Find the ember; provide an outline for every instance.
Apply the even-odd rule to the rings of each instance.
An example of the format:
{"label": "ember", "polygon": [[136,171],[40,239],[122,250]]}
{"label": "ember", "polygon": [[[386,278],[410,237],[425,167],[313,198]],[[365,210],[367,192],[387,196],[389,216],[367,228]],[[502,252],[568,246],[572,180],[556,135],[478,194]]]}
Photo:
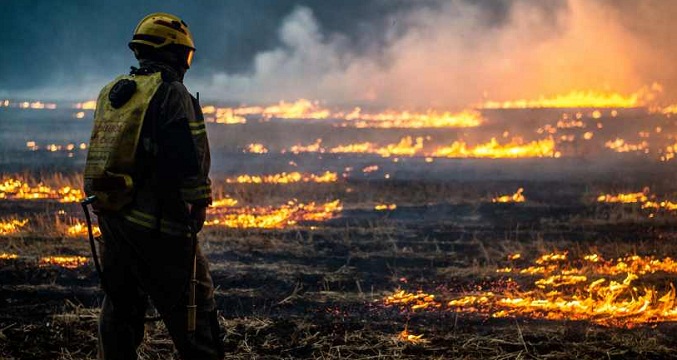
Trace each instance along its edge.
{"label": "ember", "polygon": [[423,339],[423,335],[416,335],[409,333],[408,329],[406,327],[403,331],[398,334],[397,339],[398,341],[411,343],[414,344],[419,344],[426,343],[429,342],[425,339]]}
{"label": "ember", "polygon": [[18,258],[18,255],[14,254],[6,253],[2,252],[4,253],[0,253],[0,260],[14,260]]}
{"label": "ember", "polygon": [[644,203],[648,201],[648,197],[649,189],[645,188],[642,192],[632,193],[622,193],[615,195],[608,195],[610,194],[600,195],[597,199],[598,202],[615,203]]}
{"label": "ember", "polygon": [[373,208],[377,211],[394,210],[398,207],[397,206],[396,204],[378,204]]}
{"label": "ember", "polygon": [[541,96],[540,98],[532,100],[520,100],[500,102],[492,101],[487,101],[479,107],[486,109],[513,109],[518,108],[522,109],[531,108],[631,108],[645,106],[649,105],[656,95],[662,91],[661,85],[654,83],[649,87],[645,87],[634,93],[627,95],[610,92],[584,91],[572,91],[566,94],[549,97]]}

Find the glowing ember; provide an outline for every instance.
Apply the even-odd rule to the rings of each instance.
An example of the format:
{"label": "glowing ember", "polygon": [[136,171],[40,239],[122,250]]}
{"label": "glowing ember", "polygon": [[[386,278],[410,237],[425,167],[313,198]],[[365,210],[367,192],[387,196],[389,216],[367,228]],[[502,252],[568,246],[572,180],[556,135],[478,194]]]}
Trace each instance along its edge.
{"label": "glowing ember", "polygon": [[642,204],[642,209],[648,209],[661,210],[661,209],[669,211],[676,211],[677,209],[677,203],[676,203],[669,201],[662,201],[658,202],[648,201]]}
{"label": "glowing ember", "polygon": [[287,173],[285,172],[277,174],[267,175],[241,175],[234,178],[225,179],[227,183],[235,183],[258,184],[264,183],[281,184],[285,184],[301,182],[307,183],[308,182],[323,183],[336,182],[338,178],[336,173],[328,171],[320,175],[310,174],[303,174],[296,172]]}
{"label": "glowing ember", "polygon": [[85,197],[83,191],[69,186],[65,186],[55,189],[40,182],[36,185],[32,186],[22,180],[11,178],[6,178],[0,185],[0,199],[15,200],[55,199],[63,203],[76,202]]}
{"label": "glowing ember", "polygon": [[362,172],[365,173],[369,173],[374,172],[379,170],[379,169],[378,165],[371,165],[362,169]]}
{"label": "glowing ember", "polygon": [[62,144],[55,144],[39,145],[34,141],[26,141],[26,148],[31,151],[38,151],[59,152],[63,151],[68,152],[72,152],[77,149],[82,150],[87,150],[87,143],[80,143],[79,145],[74,143],[68,143],[64,145]]}
{"label": "glowing ember", "polygon": [[423,335],[416,335],[409,333],[408,329],[406,328],[401,332],[399,333],[396,339],[398,341],[410,343],[415,344],[421,344],[429,342],[425,339],[423,339]]}
{"label": "glowing ember", "polygon": [[228,197],[212,201],[211,207],[215,208],[228,207],[233,207],[237,205],[238,201],[229,197]]}
{"label": "glowing ember", "polygon": [[13,234],[18,232],[28,223],[28,219],[21,220],[15,219],[11,219],[7,220],[0,220],[0,235],[8,235]]}
{"label": "glowing ember", "polygon": [[520,202],[525,202],[526,200],[523,194],[524,189],[523,188],[519,188],[516,193],[515,193],[511,195],[503,195],[492,199],[492,202],[499,203]]}
{"label": "glowing ember", "polygon": [[597,199],[598,202],[615,203],[644,203],[648,201],[649,188],[645,188],[642,192],[630,193],[622,193],[614,195],[604,194],[606,195],[600,195]]}
{"label": "glowing ember", "polygon": [[14,260],[18,258],[18,255],[14,254],[6,253],[2,252],[4,253],[0,253],[0,260]]}
{"label": "glowing ember", "polygon": [[628,143],[622,139],[618,138],[613,141],[607,141],[604,146],[606,147],[620,153],[633,152],[643,152],[648,153],[649,149],[649,144],[645,141],[641,141],[640,143],[634,144]]}
{"label": "glowing ember", "polygon": [[441,307],[441,304],[435,300],[435,295],[432,295],[419,290],[415,293],[406,292],[405,290],[400,290],[386,297],[383,301],[386,306],[397,306],[401,308],[408,308],[414,311],[431,308],[437,308]]}
{"label": "glowing ember", "polygon": [[262,144],[257,143],[253,143],[248,145],[245,151],[245,152],[259,154],[264,154],[268,153],[268,149]]}
{"label": "glowing ember", "polygon": [[88,263],[88,258],[80,256],[49,256],[40,258],[39,262],[39,266],[57,266],[65,268],[74,269],[80,267]]}
{"label": "glowing ember", "polygon": [[210,218],[205,224],[205,226],[218,226],[232,228],[282,228],[295,225],[300,221],[324,221],[334,218],[342,209],[339,199],[334,201],[322,204],[318,204],[311,202],[306,204],[298,202],[294,200],[277,207],[268,206],[252,207],[212,207],[207,210]]}
{"label": "glowing ember", "polygon": [[394,210],[398,207],[397,206],[396,204],[378,204],[373,208],[377,211]]}

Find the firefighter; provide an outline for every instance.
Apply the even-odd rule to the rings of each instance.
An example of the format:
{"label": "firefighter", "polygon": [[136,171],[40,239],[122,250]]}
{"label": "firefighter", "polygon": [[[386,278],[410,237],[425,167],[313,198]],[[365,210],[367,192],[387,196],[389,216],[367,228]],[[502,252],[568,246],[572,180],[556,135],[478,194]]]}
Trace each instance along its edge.
{"label": "firefighter", "polygon": [[[184,74],[190,67],[195,49],[192,36],[185,22],[172,14],[154,13],[143,18],[137,26],[129,46],[139,62],[139,68],[133,67],[130,74],[121,76],[103,88],[99,95],[84,177],[86,194],[96,196],[93,206],[102,232],[102,244],[100,248],[102,286],[105,294],[99,321],[99,359],[135,359],[144,335],[144,323],[148,300],[155,306],[165,324],[179,354],[184,359],[219,359],[223,357],[214,298],[214,290],[206,259],[197,245],[196,234],[203,226],[207,207],[212,201],[209,177],[210,156],[203,116],[198,102],[183,85]],[[192,324],[189,307],[191,284],[197,311]]]}

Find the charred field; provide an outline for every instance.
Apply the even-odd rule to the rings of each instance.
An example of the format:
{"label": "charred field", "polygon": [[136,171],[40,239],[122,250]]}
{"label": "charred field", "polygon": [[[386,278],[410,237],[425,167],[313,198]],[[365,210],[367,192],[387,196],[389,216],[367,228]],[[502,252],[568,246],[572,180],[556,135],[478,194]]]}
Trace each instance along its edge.
{"label": "charred field", "polygon": [[[676,199],[677,188],[671,180],[674,168],[663,163],[616,166],[614,171],[586,177],[572,171],[566,176],[526,176],[524,170],[546,174],[549,164],[505,160],[486,165],[471,178],[448,176],[401,176],[400,180],[368,175],[321,183],[264,184],[228,183],[219,178],[217,193],[235,199],[242,207],[298,201],[320,203],[340,199],[342,207],[324,219],[311,216],[270,228],[206,226],[199,239],[211,263],[227,358],[328,358],[365,359],[413,358],[464,359],[662,359],[675,357],[674,315],[659,312],[645,317],[620,312],[612,317],[599,312],[583,315],[567,310],[508,308],[498,302],[491,304],[467,300],[466,296],[495,296],[502,299],[560,291],[558,298],[565,299],[590,290],[573,283],[538,286],[537,280],[549,274],[569,274],[551,267],[545,274],[505,270],[546,263],[564,269],[585,268],[590,281],[603,277],[588,273],[592,267],[581,263],[583,258],[595,253],[615,267],[620,260],[633,255],[661,260],[677,257],[677,216],[672,209],[646,207],[639,202],[600,201],[600,195],[645,192],[650,199]],[[1,235],[0,248],[0,340],[0,355],[6,359],[86,359],[95,357],[97,318],[102,295],[84,234],[70,234],[63,229],[81,218],[78,204],[50,200],[0,201],[0,219],[30,219],[21,231]],[[655,289],[656,294],[649,307],[661,302],[657,298],[671,291],[674,276],[669,265],[640,277],[611,303],[642,299],[643,289]],[[145,341],[139,352],[143,359],[171,359],[173,346],[160,322],[148,321]],[[86,256],[73,266],[46,261],[46,256]],[[609,282],[623,283],[625,272],[607,272],[602,276]],[[52,176],[51,182],[73,183],[78,175]],[[524,201],[511,201],[518,188],[523,188]],[[567,254],[553,261],[546,254]],[[508,202],[494,202],[504,194]],[[482,172],[508,176],[483,176]],[[599,308],[611,302],[600,300]]]}

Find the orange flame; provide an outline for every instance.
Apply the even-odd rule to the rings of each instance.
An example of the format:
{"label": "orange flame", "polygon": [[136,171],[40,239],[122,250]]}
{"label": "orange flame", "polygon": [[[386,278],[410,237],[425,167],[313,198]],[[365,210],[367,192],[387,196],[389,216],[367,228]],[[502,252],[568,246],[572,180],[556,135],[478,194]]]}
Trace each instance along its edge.
{"label": "orange flame", "polygon": [[344,122],[341,126],[346,127],[369,128],[463,128],[478,127],[483,123],[483,119],[480,113],[474,110],[465,110],[459,113],[443,112],[439,112],[432,110],[422,113],[388,110],[379,113],[371,114],[363,114],[361,109],[357,107],[350,113],[341,117],[348,121]]}
{"label": "orange flame", "polygon": [[395,204],[378,204],[373,208],[377,211],[393,210],[397,209],[397,205]]}
{"label": "orange flame", "polygon": [[516,193],[515,193],[511,195],[503,195],[492,199],[492,202],[498,203],[519,202],[525,202],[526,200],[523,194],[524,189],[523,188],[519,188]]}
{"label": "orange flame", "polygon": [[537,99],[527,100],[526,99],[500,102],[494,101],[488,101],[482,104],[479,108],[488,109],[515,109],[538,108],[631,108],[651,105],[651,103],[662,90],[662,85],[655,83],[650,86],[645,87],[632,94],[627,95],[611,92],[591,91],[572,91],[566,94],[552,96],[552,97],[541,96]]}
{"label": "orange flame", "polygon": [[262,144],[258,143],[253,143],[248,145],[245,151],[245,152],[259,154],[264,154],[268,153],[268,149]]}
{"label": "orange flame", "polygon": [[[70,236],[88,236],[88,229],[86,223],[82,223],[78,221],[74,221],[76,222],[72,225],[68,226],[66,230],[66,234]],[[93,236],[100,236],[101,234],[100,228],[96,225],[92,225]]]}
{"label": "orange flame", "polygon": [[18,258],[18,255],[16,254],[6,253],[2,252],[4,253],[0,253],[0,260],[14,260]]}
{"label": "orange flame", "polygon": [[88,262],[88,258],[80,256],[47,256],[39,259],[39,266],[57,266],[66,268],[73,269],[80,267],[84,265]]}
{"label": "orange flame", "polygon": [[58,189],[54,189],[40,182],[36,185],[32,186],[18,179],[9,178],[0,183],[0,199],[17,200],[53,199],[56,199],[63,203],[76,202],[85,197],[82,190],[72,188],[71,186],[64,186]]}
{"label": "orange flame", "polygon": [[258,228],[277,229],[295,225],[300,221],[325,221],[334,217],[342,208],[339,200],[317,205],[314,201],[306,204],[292,200],[286,204],[276,207],[267,206],[253,207],[231,207],[227,206],[218,208],[212,207],[208,209],[211,219],[206,222],[204,226],[218,226],[232,228]]}
{"label": "orange flame", "polygon": [[614,195],[607,194],[601,195],[597,198],[597,202],[614,203],[644,203],[648,201],[648,197],[649,189],[645,188],[642,192],[630,193],[621,193]]}
{"label": "orange flame", "polygon": [[0,220],[0,235],[8,235],[16,233],[28,223],[28,219],[21,220],[15,219],[10,219],[8,220]]}
{"label": "orange flame", "polygon": [[642,141],[636,144],[627,143],[624,139],[617,138],[613,141],[609,141],[605,142],[605,147],[606,147],[620,153],[633,152],[642,152],[649,153],[649,143],[646,141]]}
{"label": "orange flame", "polygon": [[[568,253],[543,254],[528,267],[512,267],[496,270],[501,273],[533,277],[532,289],[522,290],[515,281],[509,278],[502,293],[495,291],[483,291],[467,294],[447,301],[444,307],[431,295],[420,292],[413,294],[402,290],[384,298],[384,303],[411,309],[417,308],[430,310],[436,308],[453,311],[480,313],[495,317],[515,316],[559,320],[568,319],[587,320],[601,325],[626,327],[630,328],[642,324],[677,320],[677,306],[675,286],[671,283],[667,290],[660,294],[655,288],[640,285],[645,275],[660,272],[677,274],[677,261],[668,257],[661,259],[636,255],[606,261],[598,254],[585,255],[582,259],[569,260]],[[622,279],[609,279],[608,276],[622,276]],[[519,260],[515,255],[509,255],[509,259]]]}
{"label": "orange flame", "polygon": [[475,147],[470,147],[463,141],[455,141],[451,146],[439,148],[429,155],[436,157],[461,158],[516,158],[539,157],[561,157],[560,153],[555,151],[555,141],[551,138],[535,141],[524,144],[522,140],[518,138],[513,140],[509,143],[504,145],[499,144],[495,137],[488,143],[476,145]]}
{"label": "orange flame", "polygon": [[406,327],[403,331],[399,333],[396,339],[397,341],[406,342],[414,344],[421,344],[429,342],[425,339],[423,339],[423,335],[415,335],[410,333]]}
{"label": "orange flame", "polygon": [[225,180],[228,183],[260,184],[264,183],[281,184],[285,184],[301,182],[307,183],[308,182],[323,183],[336,182],[338,178],[335,172],[326,171],[325,173],[319,175],[311,174],[302,174],[299,172],[283,173],[268,175],[248,175],[246,174],[238,176],[235,178],[229,178]]}

